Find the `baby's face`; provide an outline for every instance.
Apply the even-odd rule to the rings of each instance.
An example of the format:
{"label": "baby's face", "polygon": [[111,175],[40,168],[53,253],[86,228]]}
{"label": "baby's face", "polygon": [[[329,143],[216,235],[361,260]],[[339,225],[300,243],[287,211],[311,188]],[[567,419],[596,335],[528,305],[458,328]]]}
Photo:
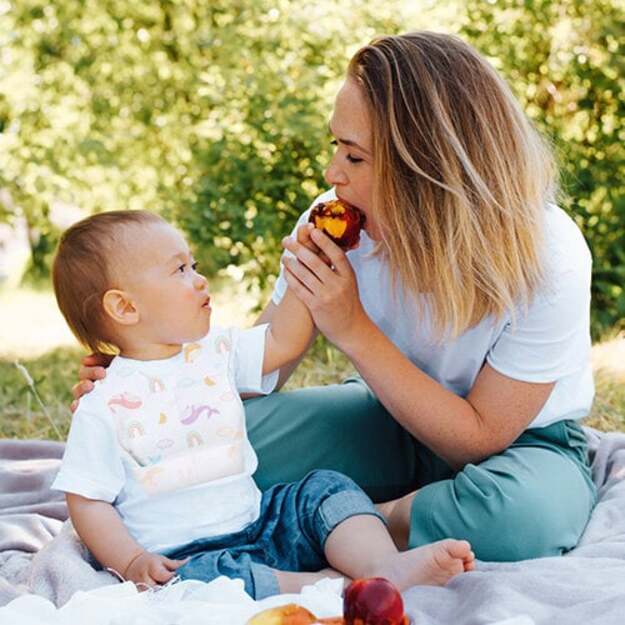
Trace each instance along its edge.
{"label": "baby's face", "polygon": [[185,240],[175,228],[164,222],[129,230],[126,235],[131,252],[118,268],[117,272],[123,284],[119,287],[129,293],[139,313],[139,323],[137,329],[143,339],[156,344],[179,344],[196,340],[206,335],[210,326],[211,307],[207,279],[196,271],[196,264]]}

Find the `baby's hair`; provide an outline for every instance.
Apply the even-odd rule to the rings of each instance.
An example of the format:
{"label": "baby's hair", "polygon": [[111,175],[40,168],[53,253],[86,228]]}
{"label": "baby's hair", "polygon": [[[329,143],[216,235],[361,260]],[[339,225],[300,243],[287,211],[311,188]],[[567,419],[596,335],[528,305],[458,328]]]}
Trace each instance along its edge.
{"label": "baby's hair", "polygon": [[144,210],[119,210],[95,214],[76,223],[63,233],[56,252],[52,273],[55,296],[59,307],[70,328],[80,343],[94,352],[114,352],[115,340],[111,332],[102,301],[104,294],[110,289],[116,287],[115,269],[119,262],[114,258],[127,248],[129,241],[125,231],[130,226],[142,226],[150,224],[166,223],[160,216]]}

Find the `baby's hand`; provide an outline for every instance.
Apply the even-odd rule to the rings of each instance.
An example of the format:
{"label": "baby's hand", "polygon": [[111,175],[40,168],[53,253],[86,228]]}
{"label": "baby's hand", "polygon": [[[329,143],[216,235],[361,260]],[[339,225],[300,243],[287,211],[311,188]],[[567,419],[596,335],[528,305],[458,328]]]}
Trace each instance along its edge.
{"label": "baby's hand", "polygon": [[161,555],[144,551],[134,558],[126,569],[124,577],[136,584],[146,585],[151,587],[157,585],[163,584],[170,580],[174,575],[174,573],[179,567],[188,562],[189,558],[182,560],[173,560]]}

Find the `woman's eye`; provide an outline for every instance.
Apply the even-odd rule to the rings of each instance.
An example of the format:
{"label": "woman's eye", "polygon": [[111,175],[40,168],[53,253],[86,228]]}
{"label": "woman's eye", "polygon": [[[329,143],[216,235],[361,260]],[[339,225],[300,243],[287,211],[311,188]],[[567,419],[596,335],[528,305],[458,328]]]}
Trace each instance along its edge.
{"label": "woman's eye", "polygon": [[[363,160],[362,158],[354,157],[350,154],[346,154],[346,159],[350,162],[356,164],[362,162]],[[336,139],[331,141],[331,145],[336,146],[338,146],[338,142]]]}

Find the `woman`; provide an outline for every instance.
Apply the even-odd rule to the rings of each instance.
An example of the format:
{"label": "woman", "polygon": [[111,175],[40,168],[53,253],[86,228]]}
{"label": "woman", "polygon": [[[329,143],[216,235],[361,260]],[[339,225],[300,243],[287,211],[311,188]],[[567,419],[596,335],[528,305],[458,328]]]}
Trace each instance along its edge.
{"label": "woman", "polygon": [[[293,238],[285,241],[284,267],[272,299],[258,321],[269,321],[288,284],[309,308],[319,330],[349,357],[361,375],[340,385],[282,393],[247,401],[249,436],[259,456],[258,482],[263,488],[277,482],[298,479],[314,468],[331,468],[350,475],[378,502],[399,547],[412,547],[447,537],[468,539],[479,559],[507,561],[562,553],[576,545],[595,501],[583,432],[575,421],[588,413],[594,390],[589,359],[590,253],[576,225],[554,204],[555,170],[549,150],[523,114],[504,82],[470,46],[449,35],[422,32],[376,39],[354,55],[329,125],[338,145],[325,177],[333,189],[316,200],[337,196],[364,211],[368,222],[359,247],[345,254],[322,233],[306,228],[307,213],[302,214]],[[103,371],[83,366],[81,378],[95,379]],[[283,383],[297,363],[280,374]]]}

